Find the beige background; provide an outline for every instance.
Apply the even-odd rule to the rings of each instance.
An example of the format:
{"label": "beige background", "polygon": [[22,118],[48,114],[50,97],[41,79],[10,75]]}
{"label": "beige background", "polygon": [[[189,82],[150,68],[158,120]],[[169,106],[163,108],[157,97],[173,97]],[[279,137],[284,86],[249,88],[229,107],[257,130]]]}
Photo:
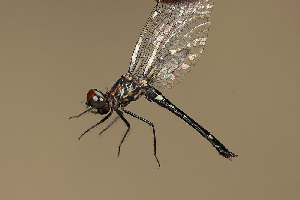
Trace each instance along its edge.
{"label": "beige background", "polygon": [[127,115],[133,128],[123,146],[120,158],[117,158],[117,148],[126,126],[120,121],[99,138],[98,134],[104,125],[87,134],[80,142],[76,139],[89,127],[100,120],[101,116],[89,114],[77,119],[68,121],[68,117],[82,112],[85,108],[80,102],[85,101],[86,92],[93,87],[105,91],[110,88],[116,79],[127,71],[135,42],[155,2],[150,0],[105,1],[101,0],[74,1],[2,0],[0,8],[0,87],[1,91],[0,200],[29,200],[141,199],[145,200],[188,199],[252,199],[292,200],[299,199],[300,189],[299,125],[300,97],[299,32],[300,34],[299,1],[295,0],[282,1],[276,0],[247,1],[229,0],[215,2],[209,38],[203,57],[186,79],[171,90],[162,91],[170,100],[219,138],[232,151],[240,155],[232,163],[223,158],[194,130],[174,115],[143,98],[127,107],[131,111],[151,121],[156,125],[158,144],[157,150],[162,167],[158,170],[153,154],[151,127]]}

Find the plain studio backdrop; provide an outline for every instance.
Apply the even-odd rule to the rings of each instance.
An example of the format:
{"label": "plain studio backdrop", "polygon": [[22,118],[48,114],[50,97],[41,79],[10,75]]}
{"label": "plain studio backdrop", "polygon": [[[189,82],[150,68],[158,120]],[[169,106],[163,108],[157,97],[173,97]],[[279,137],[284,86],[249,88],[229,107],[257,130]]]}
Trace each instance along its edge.
{"label": "plain studio backdrop", "polygon": [[84,136],[81,141],[77,139],[83,132],[103,117],[98,115],[87,114],[78,119],[68,120],[70,116],[83,112],[86,94],[89,89],[96,88],[106,92],[121,75],[127,72],[133,48],[145,22],[156,3],[152,0],[107,1],[101,0],[74,1],[2,0],[0,8],[0,71],[1,106],[0,175],[0,200],[33,200],[138,199],[148,200],[185,199],[252,199],[292,200],[300,198],[300,181],[299,174],[300,164],[299,147],[300,79],[299,44],[300,27],[299,0],[264,0],[258,1],[216,0],[212,15],[210,31],[204,54],[190,74],[173,89],[162,91],[167,98],[207,129],[239,157],[230,161],[219,156],[215,149],[196,131],[170,112],[142,98],[126,108],[156,124],[157,140],[157,154],[161,164],[160,170],[153,155],[152,130],[148,125],[130,116],[125,116],[133,127],[122,147],[121,156],[117,157],[118,145],[127,126],[120,120],[100,137],[99,133],[106,125],[101,125]]}

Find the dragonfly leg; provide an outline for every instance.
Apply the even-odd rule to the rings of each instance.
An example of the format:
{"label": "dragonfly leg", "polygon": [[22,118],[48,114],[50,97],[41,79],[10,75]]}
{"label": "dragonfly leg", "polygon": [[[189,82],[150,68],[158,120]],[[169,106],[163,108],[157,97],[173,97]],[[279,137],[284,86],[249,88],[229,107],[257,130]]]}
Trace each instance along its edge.
{"label": "dragonfly leg", "polygon": [[85,134],[97,126],[105,121],[111,116],[113,111],[112,110],[107,114],[109,115],[107,115],[100,121],[88,129],[82,134],[81,135],[78,139],[80,140]]}
{"label": "dragonfly leg", "polygon": [[84,114],[89,112],[94,109],[108,109],[111,107],[91,107],[89,108],[83,112],[77,115],[69,117],[69,119],[78,118]]}
{"label": "dragonfly leg", "polygon": [[84,114],[92,110],[93,109],[95,108],[92,107],[88,109],[78,115],[69,117],[69,119],[76,118],[78,118]]}
{"label": "dragonfly leg", "polygon": [[131,115],[131,116],[136,118],[146,123],[152,127],[153,131],[153,139],[154,153],[154,157],[155,157],[157,162],[160,168],[160,163],[157,157],[156,152],[156,137],[155,128],[153,123],[135,114],[129,111],[124,109],[123,107],[122,110],[123,111],[127,114]]}
{"label": "dragonfly leg", "polygon": [[126,137],[130,130],[130,123],[124,118],[123,113],[122,111],[118,110],[116,110],[117,113],[126,125],[127,127],[127,129],[119,145],[118,153],[118,157],[120,154],[121,146],[123,143]]}
{"label": "dragonfly leg", "polygon": [[102,130],[99,134],[100,135],[112,126],[120,117],[121,116],[117,116],[106,128]]}

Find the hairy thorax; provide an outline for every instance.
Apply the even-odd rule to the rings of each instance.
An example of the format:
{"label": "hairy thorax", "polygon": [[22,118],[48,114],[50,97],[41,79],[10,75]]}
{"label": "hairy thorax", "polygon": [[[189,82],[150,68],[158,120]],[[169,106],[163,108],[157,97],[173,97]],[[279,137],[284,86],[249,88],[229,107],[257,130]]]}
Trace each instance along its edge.
{"label": "hairy thorax", "polygon": [[121,78],[116,82],[112,88],[107,94],[107,99],[109,103],[109,106],[113,108],[124,107],[128,105],[131,101],[135,101],[136,100],[141,96],[145,94],[147,86],[147,79],[143,78],[138,78],[128,74],[125,75],[121,76]]}

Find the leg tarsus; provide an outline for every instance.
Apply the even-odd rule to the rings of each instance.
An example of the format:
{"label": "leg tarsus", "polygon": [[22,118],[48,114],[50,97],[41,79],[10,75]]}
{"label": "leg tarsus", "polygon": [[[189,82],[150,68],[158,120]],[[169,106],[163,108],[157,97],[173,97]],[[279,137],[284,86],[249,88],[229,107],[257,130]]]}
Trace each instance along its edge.
{"label": "leg tarsus", "polygon": [[160,163],[156,154],[156,138],[154,125],[152,123],[153,127],[152,125],[153,129],[153,141],[154,151],[154,155],[158,164],[158,168],[160,168]]}
{"label": "leg tarsus", "polygon": [[75,116],[68,117],[70,118],[68,119],[78,118],[84,114],[88,112],[94,108],[90,108],[81,113]]}
{"label": "leg tarsus", "polygon": [[77,115],[69,117],[69,119],[78,118],[84,114],[94,109],[106,109],[110,107],[91,107],[89,108],[83,112]]}

